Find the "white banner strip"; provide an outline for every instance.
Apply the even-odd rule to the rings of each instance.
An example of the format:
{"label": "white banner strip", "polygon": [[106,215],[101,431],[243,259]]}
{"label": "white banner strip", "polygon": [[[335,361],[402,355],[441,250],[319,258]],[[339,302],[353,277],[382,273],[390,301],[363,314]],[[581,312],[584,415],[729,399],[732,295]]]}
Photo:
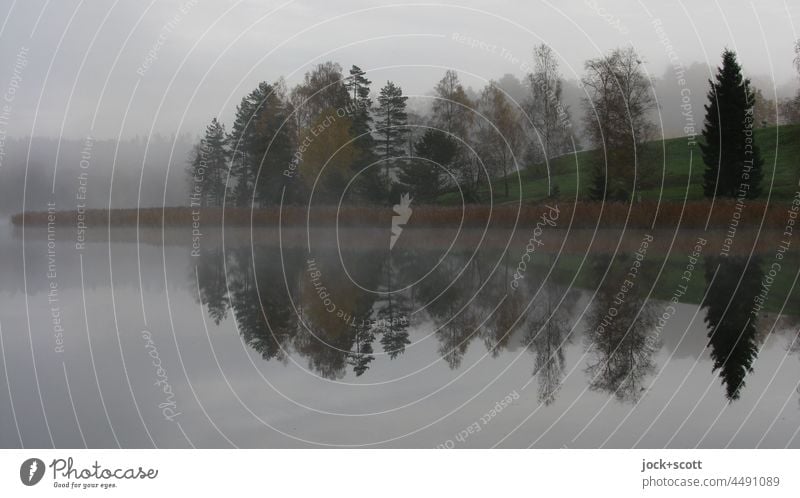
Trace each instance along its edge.
{"label": "white banner strip", "polygon": [[196,492],[208,497],[240,492],[263,492],[272,496],[302,496],[349,497],[356,495],[391,497],[426,496],[493,496],[511,491],[523,496],[587,492],[618,496],[800,496],[797,466],[799,450],[373,450],[30,450],[0,450],[0,487],[3,496],[25,497],[46,496],[165,496],[169,493]]}

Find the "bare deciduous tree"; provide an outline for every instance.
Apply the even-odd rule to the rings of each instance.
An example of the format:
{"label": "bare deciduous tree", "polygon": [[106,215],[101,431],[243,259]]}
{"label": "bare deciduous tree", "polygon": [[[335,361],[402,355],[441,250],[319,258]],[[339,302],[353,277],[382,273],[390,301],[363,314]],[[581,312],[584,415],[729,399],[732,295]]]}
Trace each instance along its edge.
{"label": "bare deciduous tree", "polygon": [[433,103],[432,110],[433,114],[432,119],[433,126],[448,134],[459,141],[458,153],[453,163],[453,168],[466,202],[475,202],[479,201],[478,190],[482,173],[482,167],[477,158],[464,144],[469,141],[473,132],[474,114],[473,103],[468,96],[455,71],[449,69],[435,87],[436,98]]}
{"label": "bare deciduous tree", "polygon": [[532,165],[546,163],[549,159],[559,155],[567,150],[571,142],[571,129],[569,108],[561,102],[562,86],[562,81],[558,66],[558,62],[552,49],[547,44],[541,44],[534,48],[533,54],[534,66],[533,72],[528,74],[526,78],[529,93],[525,103],[525,109],[531,124],[534,128],[528,150],[527,159]]}
{"label": "bare deciduous tree", "polygon": [[504,191],[505,197],[509,197],[509,173],[516,168],[516,163],[523,135],[517,110],[513,108],[506,94],[499,88],[495,82],[490,82],[482,91],[478,104],[478,108],[481,115],[477,121],[476,145],[484,163],[495,175],[502,175],[504,183]]}
{"label": "bare deciduous tree", "polygon": [[652,173],[644,167],[645,162],[641,161],[642,145],[652,137],[653,126],[647,115],[656,106],[651,87],[651,83],[642,70],[642,62],[633,47],[615,49],[606,56],[590,60],[585,63],[586,75],[582,80],[587,96],[584,101],[586,129],[590,138],[599,151],[589,195],[594,199],[630,200],[635,191],[639,189]]}

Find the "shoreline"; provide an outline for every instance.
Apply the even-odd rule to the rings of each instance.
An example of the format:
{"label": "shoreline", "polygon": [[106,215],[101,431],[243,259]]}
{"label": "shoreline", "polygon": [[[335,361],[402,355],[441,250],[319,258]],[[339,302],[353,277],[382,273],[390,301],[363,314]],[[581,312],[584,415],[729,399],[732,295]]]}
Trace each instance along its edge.
{"label": "shoreline", "polygon": [[[735,227],[782,229],[786,226],[793,208],[796,216],[798,203],[771,203],[755,200],[747,203],[738,214],[735,199],[659,203],[648,201],[633,204],[590,202],[574,202],[554,199],[536,204],[521,204],[446,206],[428,205],[414,206],[408,228],[416,227],[481,228],[518,228],[535,223],[554,208],[558,211],[558,227],[587,228],[614,228],[671,229],[680,223],[680,228],[727,229],[735,222]],[[56,222],[59,226],[124,227],[219,227],[224,225],[265,228],[281,226],[383,227],[391,224],[394,213],[390,206],[317,206],[310,208],[293,205],[252,209],[239,207],[207,208],[174,207],[131,209],[89,209],[79,213],[75,210],[26,212],[12,215],[10,221],[13,227],[44,225]]]}

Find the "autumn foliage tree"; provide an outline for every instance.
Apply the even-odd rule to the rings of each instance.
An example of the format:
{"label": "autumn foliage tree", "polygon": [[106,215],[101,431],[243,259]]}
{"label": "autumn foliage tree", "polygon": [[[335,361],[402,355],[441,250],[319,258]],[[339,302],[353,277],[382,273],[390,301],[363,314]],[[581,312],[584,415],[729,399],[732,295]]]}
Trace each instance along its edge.
{"label": "autumn foliage tree", "polygon": [[301,178],[308,189],[313,189],[315,197],[325,201],[335,202],[343,192],[352,175],[351,166],[356,159],[358,152],[352,140],[351,130],[352,126],[352,120],[335,109],[329,108],[322,112],[300,136],[304,137],[301,143],[302,159],[299,167]]}

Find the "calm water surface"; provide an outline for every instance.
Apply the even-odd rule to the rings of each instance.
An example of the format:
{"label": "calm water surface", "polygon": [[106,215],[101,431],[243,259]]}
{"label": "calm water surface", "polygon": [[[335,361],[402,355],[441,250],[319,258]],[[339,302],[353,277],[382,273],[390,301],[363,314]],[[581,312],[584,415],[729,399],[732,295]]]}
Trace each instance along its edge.
{"label": "calm water surface", "polygon": [[[720,258],[718,243],[709,241],[693,259],[692,239],[672,251],[642,246],[643,233],[632,233],[619,252],[571,250],[554,236],[523,259],[525,241],[505,245],[503,236],[451,246],[410,230],[391,251],[386,231],[322,230],[275,232],[251,238],[247,232],[204,238],[194,253],[187,229],[141,234],[126,229],[77,251],[72,233],[59,232],[50,245],[44,228],[28,228],[26,233],[4,226],[0,257],[3,273],[0,315],[3,367],[0,371],[0,447],[232,447],[382,446],[391,447],[800,447],[800,343],[794,285],[799,267],[790,253],[774,273],[774,249]],[[613,249],[619,233],[603,232],[596,240]],[[656,234],[668,249],[673,234]],[[453,234],[441,229],[436,236],[446,241]]]}

